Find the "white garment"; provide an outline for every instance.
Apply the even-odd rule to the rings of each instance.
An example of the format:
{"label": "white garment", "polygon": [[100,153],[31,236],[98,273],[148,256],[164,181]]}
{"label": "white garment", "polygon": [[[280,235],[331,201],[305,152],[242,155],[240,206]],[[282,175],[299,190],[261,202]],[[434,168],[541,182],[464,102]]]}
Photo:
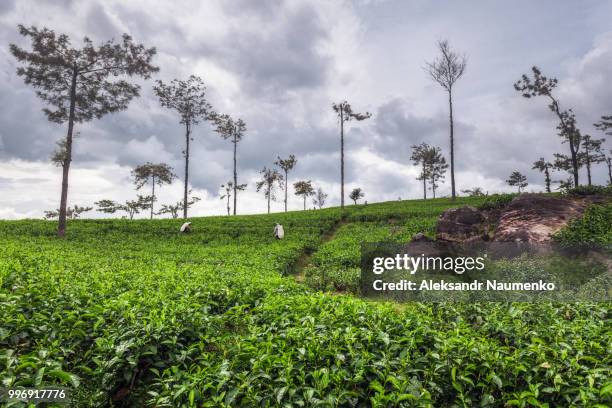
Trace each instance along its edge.
{"label": "white garment", "polygon": [[181,233],[188,232],[192,231],[191,230],[191,222],[186,222],[181,226],[180,231]]}
{"label": "white garment", "polygon": [[277,223],[274,229],[274,236],[278,239],[283,239],[284,237],[284,230],[282,225],[278,224]]}

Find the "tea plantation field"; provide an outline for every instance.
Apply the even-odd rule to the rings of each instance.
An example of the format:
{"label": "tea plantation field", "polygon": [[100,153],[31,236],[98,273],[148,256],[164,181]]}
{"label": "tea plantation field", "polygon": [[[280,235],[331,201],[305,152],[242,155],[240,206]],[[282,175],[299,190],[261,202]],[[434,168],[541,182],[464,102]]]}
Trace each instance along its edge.
{"label": "tea plantation field", "polygon": [[[611,362],[612,334],[609,303],[540,304],[481,303],[391,304],[363,300],[351,294],[359,266],[359,244],[364,241],[405,241],[418,231],[433,234],[437,216],[450,205],[478,204],[478,198],[462,198],[453,203],[444,199],[395,202],[319,210],[255,216],[193,218],[194,233],[178,235],[178,220],[71,220],[65,241],[54,237],[55,223],[35,220],[0,221],[0,387],[64,385],[72,390],[72,406],[113,406],[190,407],[194,406],[297,407],[375,406],[380,407],[480,406],[507,407],[609,406],[612,402]],[[286,236],[281,242],[272,238],[274,222],[284,224]]]}

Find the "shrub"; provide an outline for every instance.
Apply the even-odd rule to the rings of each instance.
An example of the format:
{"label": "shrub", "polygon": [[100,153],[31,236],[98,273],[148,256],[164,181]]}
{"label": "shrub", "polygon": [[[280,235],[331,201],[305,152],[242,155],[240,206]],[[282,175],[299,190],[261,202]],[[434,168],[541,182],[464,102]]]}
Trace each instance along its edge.
{"label": "shrub", "polygon": [[594,205],[588,208],[581,218],[570,221],[566,227],[554,235],[554,239],[558,242],[565,244],[608,244],[612,243],[612,204]]}
{"label": "shrub", "polygon": [[516,195],[517,194],[494,194],[487,197],[477,208],[481,210],[488,210],[499,209],[504,207],[509,204]]}
{"label": "shrub", "polygon": [[612,195],[612,186],[591,185],[591,186],[586,185],[582,185],[577,187],[569,189],[567,192],[568,195],[575,196],[581,196],[602,195],[608,196]]}

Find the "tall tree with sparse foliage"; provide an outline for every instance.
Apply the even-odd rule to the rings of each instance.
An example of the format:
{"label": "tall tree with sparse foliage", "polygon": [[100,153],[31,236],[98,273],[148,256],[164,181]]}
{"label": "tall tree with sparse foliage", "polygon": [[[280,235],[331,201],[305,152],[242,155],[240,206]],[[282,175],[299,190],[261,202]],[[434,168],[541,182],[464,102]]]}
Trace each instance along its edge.
{"label": "tall tree with sparse foliage", "polygon": [[581,154],[581,158],[587,170],[587,177],[588,185],[591,186],[592,184],[591,165],[601,163],[606,161],[605,155],[602,151],[601,147],[603,142],[605,142],[605,139],[594,139],[589,135],[587,134],[582,137],[582,141],[581,145],[584,151]]}
{"label": "tall tree with sparse foliage", "polygon": [[233,215],[236,215],[237,207],[237,192],[240,190],[244,190],[244,188],[240,188],[240,186],[246,187],[246,184],[238,184],[237,167],[237,144],[241,141],[245,134],[246,130],[246,123],[241,119],[235,120],[226,114],[219,115],[214,113],[212,117],[216,126],[216,131],[226,140],[230,140],[233,145],[233,180],[232,185],[234,189],[233,192]]}
{"label": "tall tree with sparse foliage", "polygon": [[432,147],[431,153],[430,164],[430,184],[432,191],[433,198],[436,198],[436,191],[439,186],[438,182],[445,179],[445,173],[448,168],[448,165],[443,155],[442,155],[439,147]]}
{"label": "tall tree with sparse foliage", "polygon": [[325,205],[328,195],[328,194],[324,192],[322,188],[318,187],[316,191],[315,196],[314,194],[313,204],[320,209]]}
{"label": "tall tree with sparse foliage", "polygon": [[183,218],[187,218],[188,214],[189,190],[188,184],[189,178],[190,141],[193,141],[192,132],[193,126],[204,120],[212,119],[212,107],[208,102],[206,96],[206,86],[201,78],[193,75],[186,80],[173,79],[168,85],[159,79],[153,89],[162,106],[176,111],[180,117],[180,124],[185,125],[185,148],[182,152],[185,158],[184,182],[183,213]]}
{"label": "tall tree with sparse foliage", "polygon": [[340,161],[341,177],[341,208],[344,208],[344,181],[345,177],[344,162],[344,124],[352,120],[361,121],[366,120],[372,116],[369,112],[362,113],[354,112],[350,104],[346,100],[341,102],[332,104],[332,108],[337,115],[340,125],[340,155],[341,163]]}
{"label": "tall tree with sparse foliage", "polygon": [[550,102],[548,106],[551,111],[556,115],[559,121],[557,128],[560,131],[559,136],[563,139],[563,143],[568,143],[570,150],[570,156],[566,156],[570,164],[575,186],[579,186],[579,173],[580,161],[579,152],[581,141],[581,134],[576,125],[575,115],[571,109],[566,110],[562,110],[558,99],[552,94],[559,81],[555,78],[548,78],[542,74],[541,69],[532,66],[533,79],[524,74],[521,79],[514,84],[515,91],[521,92],[523,97],[528,98],[539,96],[545,96]]}
{"label": "tall tree with sparse foliage", "polygon": [[283,176],[275,169],[269,169],[265,166],[260,172],[262,179],[256,183],[256,191],[258,192],[263,191],[265,196],[267,200],[267,209],[268,215],[270,212],[270,206],[271,200],[276,200],[275,193],[276,186],[283,189]]}
{"label": "tall tree with sparse foliage", "polygon": [[359,200],[365,196],[365,195],[361,188],[354,188],[351,192],[349,196],[350,199],[353,200],[354,204],[356,205],[358,200]]}
{"label": "tall tree with sparse foliage", "polygon": [[153,164],[153,163],[148,162],[138,166],[132,170],[132,175],[137,191],[150,181],[152,187],[150,211],[150,219],[153,219],[154,209],[154,203],[156,200],[155,189],[155,185],[161,186],[165,184],[171,184],[176,177],[171,167],[164,163]]}
{"label": "tall tree with sparse foliage", "polygon": [[306,201],[307,197],[315,195],[315,191],[310,180],[305,181],[299,181],[294,183],[295,195],[302,196],[303,200],[303,209],[306,210]]}
{"label": "tall tree with sparse foliage", "polygon": [[605,159],[607,166],[608,171],[608,175],[609,179],[608,180],[608,184],[612,186],[612,150],[610,150],[606,156]]}
{"label": "tall tree with sparse foliage", "polygon": [[547,161],[542,157],[533,163],[532,169],[536,169],[544,173],[545,177],[545,182],[546,192],[549,193],[551,192],[551,182],[550,171],[553,167],[553,164]]}
{"label": "tall tree with sparse foliage", "polygon": [[417,178],[419,180],[423,182],[423,199],[427,199],[427,181],[429,178],[430,168],[429,170],[427,159],[427,153],[430,149],[430,145],[424,142],[420,144],[411,146],[413,150],[411,158],[414,164],[421,167],[421,172]]}
{"label": "tall tree with sparse foliage", "polygon": [[288,173],[294,168],[297,163],[296,157],[292,154],[286,159],[281,159],[280,155],[275,163],[275,164],[282,169],[284,173],[285,183],[285,188],[284,207],[286,213],[288,211],[287,207],[288,195]]}
{"label": "tall tree with sparse foliage", "polygon": [[451,195],[454,200],[456,196],[454,166],[455,168],[454,140],[453,94],[453,88],[458,79],[464,74],[467,63],[467,59],[465,55],[460,55],[453,51],[448,41],[444,40],[438,42],[438,48],[440,52],[440,56],[430,63],[427,63],[426,69],[432,80],[439,84],[448,93],[450,134],[450,162],[451,184]]}
{"label": "tall tree with sparse foliage", "polygon": [[439,147],[431,146],[426,143],[420,143],[422,144],[413,146],[413,151],[411,159],[416,164],[421,166],[421,172],[417,179],[423,181],[423,189],[424,199],[427,199],[427,182],[429,181],[434,199],[436,196],[436,191],[439,186],[438,182],[444,179],[445,173],[448,168],[448,165]]}
{"label": "tall tree with sparse foliage", "polygon": [[231,180],[226,183],[221,185],[221,187],[224,191],[224,194],[220,196],[220,199],[225,199],[227,200],[226,204],[227,208],[227,215],[230,216],[231,211],[230,202],[233,190],[234,191],[241,191],[246,189],[247,185],[248,184],[242,184],[234,188],[234,184]]}
{"label": "tall tree with sparse foliage", "polygon": [[522,175],[519,171],[513,171],[510,176],[508,180],[506,180],[507,184],[511,186],[516,186],[518,189],[518,193],[520,194],[522,189],[524,188],[528,185],[526,176]]}
{"label": "tall tree with sparse foliage", "polygon": [[151,64],[156,52],[155,48],[146,48],[142,45],[135,43],[129,35],[123,34],[120,42],[110,41],[95,46],[89,38],[85,37],[81,48],[73,47],[68,36],[64,34],[58,34],[46,28],[41,29],[19,25],[19,33],[31,41],[31,50],[24,49],[15,44],[10,45],[11,54],[22,64],[17,70],[17,74],[23,78],[25,83],[37,89],[37,94],[49,107],[42,109],[51,122],[62,124],[67,122],[67,134],[54,158],[61,160],[62,172],[62,181],[59,214],[58,236],[64,237],[66,228],[69,176],[73,147],[73,135],[75,124],[98,119],[108,114],[125,110],[132,99],[139,96],[141,86],[129,82],[127,78],[134,77],[148,78],[159,69]]}

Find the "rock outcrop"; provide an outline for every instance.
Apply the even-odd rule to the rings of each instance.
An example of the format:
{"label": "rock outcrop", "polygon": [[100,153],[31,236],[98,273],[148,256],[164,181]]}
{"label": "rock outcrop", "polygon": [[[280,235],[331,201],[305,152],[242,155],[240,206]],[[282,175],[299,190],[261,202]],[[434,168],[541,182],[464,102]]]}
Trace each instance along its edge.
{"label": "rock outcrop", "polygon": [[436,240],[444,242],[476,242],[481,241],[545,243],[551,240],[553,234],[565,226],[570,220],[581,216],[589,203],[602,201],[602,197],[581,198],[554,197],[538,194],[525,194],[515,197],[505,208],[486,211],[482,211],[470,206],[448,209],[440,217],[437,224]]}
{"label": "rock outcrop", "polygon": [[484,225],[486,218],[480,210],[470,206],[447,209],[440,217],[437,224],[436,238],[438,241],[455,242],[461,242],[482,237],[485,230]]}
{"label": "rock outcrop", "polygon": [[570,219],[581,217],[589,201],[547,196],[535,194],[523,194],[513,199],[501,213],[494,234],[494,240],[502,242],[531,242],[540,243],[550,241],[552,235],[566,225]]}

